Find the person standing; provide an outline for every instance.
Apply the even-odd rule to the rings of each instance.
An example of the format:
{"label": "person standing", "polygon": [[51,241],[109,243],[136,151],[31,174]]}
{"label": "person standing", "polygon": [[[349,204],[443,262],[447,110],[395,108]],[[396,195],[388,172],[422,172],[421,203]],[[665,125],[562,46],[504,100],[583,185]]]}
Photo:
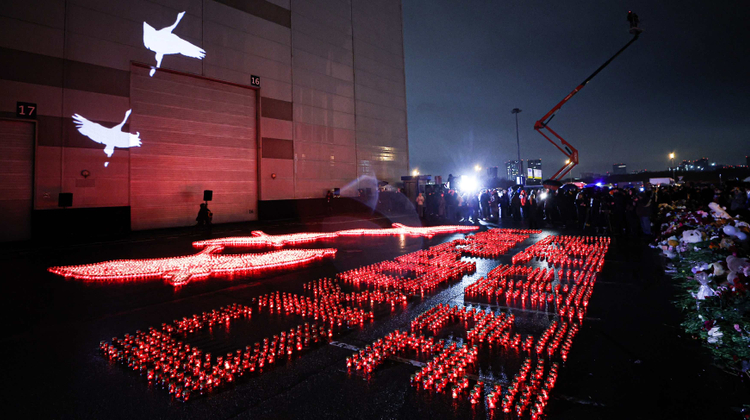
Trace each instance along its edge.
{"label": "person standing", "polygon": [[651,225],[651,217],[653,209],[651,191],[645,191],[637,198],[636,209],[636,213],[640,221],[643,234],[647,236],[652,236]]}
{"label": "person standing", "polygon": [[478,193],[474,192],[469,194],[469,207],[472,220],[474,224],[479,224],[479,198]]}
{"label": "person standing", "polygon": [[500,217],[507,219],[510,215],[510,210],[509,212],[510,204],[509,196],[506,190],[501,190],[499,198],[500,204]]}
{"label": "person standing", "polygon": [[333,200],[334,196],[332,190],[328,190],[325,199],[326,197],[326,201],[327,211],[328,215],[332,215],[333,211]]}
{"label": "person standing", "polygon": [[416,201],[418,217],[421,219],[424,218],[424,207],[425,199],[423,194],[421,193],[420,192],[415,201]]}
{"label": "person standing", "polygon": [[510,201],[510,206],[514,221],[521,221],[521,202],[520,193],[516,192],[512,197]]}
{"label": "person standing", "polygon": [[540,213],[536,192],[532,192],[528,200],[528,213],[529,229],[538,229],[540,226]]}
{"label": "person standing", "polygon": [[196,220],[198,226],[210,226],[212,223],[212,212],[208,208],[206,203],[201,203],[198,214]]}
{"label": "person standing", "polygon": [[499,221],[499,203],[500,205],[498,193],[496,189],[493,189],[490,195],[490,211],[491,209],[490,219],[493,221]]}
{"label": "person standing", "polygon": [[484,220],[488,220],[490,216],[490,196],[487,190],[482,190],[480,197],[480,202],[482,214],[482,217]]}

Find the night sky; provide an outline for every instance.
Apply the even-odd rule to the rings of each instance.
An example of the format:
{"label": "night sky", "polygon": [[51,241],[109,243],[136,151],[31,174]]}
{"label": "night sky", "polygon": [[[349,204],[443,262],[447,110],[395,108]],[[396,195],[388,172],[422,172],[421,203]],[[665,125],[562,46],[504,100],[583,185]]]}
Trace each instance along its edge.
{"label": "night sky", "polygon": [[505,161],[516,157],[515,119],[510,111],[517,107],[524,111],[518,116],[522,159],[542,158],[545,179],[564,164],[565,157],[533,129],[533,124],[632,38],[626,18],[629,9],[638,13],[645,33],[560,110],[549,126],[580,151],[580,163],[572,173],[612,171],[612,163],[627,163],[629,171],[667,169],[669,151],[676,151],[676,161],[705,157],[722,164],[744,164],[750,148],[750,2],[738,0],[710,2],[692,0],[668,1],[583,0],[554,2],[538,0],[403,0],[405,53],[410,165],[424,174],[441,175],[470,173],[475,164],[498,167],[503,175]]}

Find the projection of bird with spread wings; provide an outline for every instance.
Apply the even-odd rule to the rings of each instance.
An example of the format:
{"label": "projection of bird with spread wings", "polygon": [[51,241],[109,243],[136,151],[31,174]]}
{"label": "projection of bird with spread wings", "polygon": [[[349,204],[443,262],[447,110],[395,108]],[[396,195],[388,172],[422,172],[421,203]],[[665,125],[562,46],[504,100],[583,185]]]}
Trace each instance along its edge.
{"label": "projection of bird with spread wings", "polygon": [[173,25],[157,30],[144,21],[143,24],[143,41],[146,48],[155,53],[156,62],[156,66],[150,70],[149,75],[153,76],[158,68],[160,68],[164,55],[177,54],[200,59],[205,58],[206,51],[184,40],[172,33],[183,17],[186,12],[181,12]]}
{"label": "projection of bird with spread wings", "polygon": [[[97,123],[91,121],[78,114],[74,114],[72,118],[79,132],[97,143],[106,145],[104,151],[107,157],[111,157],[114,152],[115,147],[121,148],[140,147],[141,143],[139,131],[134,134],[121,131],[123,127],[130,115],[132,110],[128,110],[125,114],[123,121],[119,124],[111,128],[107,128]],[[105,162],[104,166],[107,167],[109,162]]]}

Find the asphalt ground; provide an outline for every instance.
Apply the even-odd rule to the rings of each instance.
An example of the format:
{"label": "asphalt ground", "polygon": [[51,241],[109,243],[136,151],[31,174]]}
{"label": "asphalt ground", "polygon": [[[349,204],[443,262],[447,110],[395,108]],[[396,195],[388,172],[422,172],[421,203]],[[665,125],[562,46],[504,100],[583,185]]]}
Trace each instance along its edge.
{"label": "asphalt ground", "polygon": [[[194,253],[191,242],[199,238],[244,235],[259,228],[270,234],[385,226],[394,221],[415,225],[414,217],[376,218],[336,217],[304,221],[218,226],[211,232],[189,229],[136,233],[123,240],[93,243],[6,246],[0,259],[3,275],[3,331],[0,341],[5,366],[3,400],[19,418],[101,419],[132,418],[207,419],[253,418],[274,419],[411,419],[506,418],[500,413],[489,413],[481,403],[474,408],[466,401],[455,402],[449,395],[429,393],[410,386],[409,378],[418,368],[406,362],[388,361],[367,378],[347,371],[345,357],[396,329],[408,330],[410,320],[437,303],[464,304],[463,289],[498,264],[509,264],[511,256],[545,235],[561,232],[552,229],[530,239],[499,259],[477,259],[477,272],[393,311],[379,312],[375,321],[337,336],[334,344],[319,345],[258,375],[242,380],[230,388],[183,403],[134,372],[101,356],[99,342],[236,302],[249,305],[253,298],[276,290],[301,293],[303,283],[442,243],[464,235],[443,235],[432,238],[345,238],[312,247],[332,246],[340,250],[335,259],[292,271],[258,277],[196,281],[177,289],[160,280],[135,283],[90,284],[67,280],[46,272],[48,266],[92,263],[111,259],[168,257]],[[569,358],[562,368],[546,414],[549,419],[698,419],[741,418],[739,407],[749,402],[747,382],[713,367],[710,357],[698,342],[681,333],[679,312],[672,306],[674,286],[664,274],[660,257],[639,239],[614,238],[590,303],[587,317],[574,341]],[[219,349],[241,347],[305,320],[255,316],[250,320],[233,323],[229,330],[195,338],[201,345]],[[483,375],[505,384],[521,363],[511,355],[500,354],[481,366]],[[512,310],[529,332],[540,331],[552,317],[545,314]],[[448,329],[440,334],[457,339],[461,332]],[[502,227],[523,227],[506,221]]]}

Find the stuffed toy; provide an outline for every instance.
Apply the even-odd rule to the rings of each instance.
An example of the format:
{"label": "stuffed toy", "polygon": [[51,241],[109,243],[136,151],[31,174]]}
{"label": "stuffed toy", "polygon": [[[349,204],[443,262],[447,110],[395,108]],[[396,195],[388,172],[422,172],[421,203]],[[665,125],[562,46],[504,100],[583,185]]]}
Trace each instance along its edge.
{"label": "stuffed toy", "polygon": [[702,241],[703,239],[701,232],[697,230],[687,230],[682,233],[682,242],[685,243],[697,243]]}
{"label": "stuffed toy", "polygon": [[732,218],[718,203],[712,202],[708,204],[710,209],[711,209],[711,213],[714,218],[717,219],[721,218],[722,219],[730,219]]}
{"label": "stuffed toy", "polygon": [[750,263],[747,258],[739,258],[731,255],[726,258],[727,267],[730,272],[727,277],[727,280],[731,283],[741,273],[746,277],[750,277]]}

